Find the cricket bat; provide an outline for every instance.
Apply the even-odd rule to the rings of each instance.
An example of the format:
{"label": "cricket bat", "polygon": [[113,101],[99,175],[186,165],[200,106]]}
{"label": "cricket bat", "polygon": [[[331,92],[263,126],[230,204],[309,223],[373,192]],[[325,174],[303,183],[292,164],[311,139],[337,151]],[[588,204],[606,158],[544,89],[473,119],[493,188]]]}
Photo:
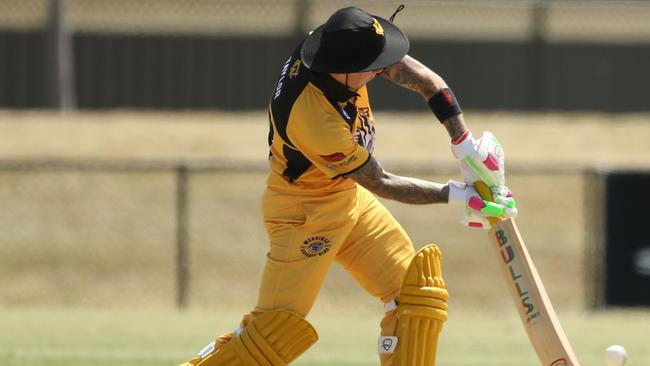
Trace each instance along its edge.
{"label": "cricket bat", "polygon": [[[516,225],[514,219],[490,218],[491,226],[489,235],[494,248],[498,252],[499,262],[513,300],[529,338],[538,357],[544,366],[580,366],[578,361],[562,327],[537,271]],[[492,201],[492,193],[484,182],[476,182],[475,187],[483,199]]]}

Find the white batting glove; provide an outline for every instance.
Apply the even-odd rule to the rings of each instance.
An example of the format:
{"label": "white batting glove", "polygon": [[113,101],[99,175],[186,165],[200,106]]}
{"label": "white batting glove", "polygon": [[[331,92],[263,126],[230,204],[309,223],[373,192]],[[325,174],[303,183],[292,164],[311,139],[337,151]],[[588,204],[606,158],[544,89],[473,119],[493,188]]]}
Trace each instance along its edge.
{"label": "white batting glove", "polygon": [[449,195],[448,204],[463,205],[460,215],[459,220],[464,226],[475,228],[489,229],[490,225],[488,217],[515,217],[517,213],[514,200],[509,190],[504,186],[498,187],[492,190],[493,201],[484,200],[472,185],[465,184],[467,183],[450,180],[447,184],[449,188]]}
{"label": "white batting glove", "polygon": [[453,155],[459,161],[461,174],[464,181],[468,184],[473,184],[477,181],[483,181],[490,187],[505,185],[505,174],[504,153],[501,145],[494,135],[490,132],[484,132],[480,139],[475,140],[471,132],[467,131],[464,136],[458,140],[453,142],[451,147]]}

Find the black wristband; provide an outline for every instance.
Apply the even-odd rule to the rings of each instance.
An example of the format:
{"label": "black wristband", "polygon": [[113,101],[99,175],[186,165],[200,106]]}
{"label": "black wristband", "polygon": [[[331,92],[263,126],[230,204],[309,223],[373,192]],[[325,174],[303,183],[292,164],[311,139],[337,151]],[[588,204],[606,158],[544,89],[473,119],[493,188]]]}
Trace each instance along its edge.
{"label": "black wristband", "polygon": [[444,88],[434,95],[428,102],[429,106],[436,117],[441,123],[448,118],[463,113],[454,94],[449,88]]}

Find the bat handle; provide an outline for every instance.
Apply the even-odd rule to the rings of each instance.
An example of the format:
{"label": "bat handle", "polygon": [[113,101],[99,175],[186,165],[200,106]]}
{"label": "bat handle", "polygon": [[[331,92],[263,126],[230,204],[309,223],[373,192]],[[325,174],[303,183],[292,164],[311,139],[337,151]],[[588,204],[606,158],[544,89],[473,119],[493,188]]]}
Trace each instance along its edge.
{"label": "bat handle", "polygon": [[[493,202],[494,200],[491,189],[489,188],[485,182],[481,181],[478,181],[474,183],[474,187],[481,197],[483,199],[487,201]],[[488,217],[488,221],[492,224],[494,224],[502,220],[501,218],[495,217]]]}
{"label": "bat handle", "polygon": [[476,190],[482,198],[482,199],[493,202],[493,199],[492,192],[485,182],[481,181],[477,181],[473,184]]}

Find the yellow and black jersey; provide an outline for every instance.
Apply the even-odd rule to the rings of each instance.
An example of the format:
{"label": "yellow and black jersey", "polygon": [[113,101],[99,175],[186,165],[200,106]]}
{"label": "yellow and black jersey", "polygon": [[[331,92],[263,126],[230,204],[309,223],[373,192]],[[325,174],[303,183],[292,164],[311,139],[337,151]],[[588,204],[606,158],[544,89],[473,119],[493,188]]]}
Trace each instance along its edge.
{"label": "yellow and black jersey", "polygon": [[279,191],[310,194],[332,192],[355,188],[356,182],[344,176],[363,166],[369,159],[373,150],[375,131],[373,118],[365,86],[355,92],[333,79],[329,74],[312,72],[301,63],[299,47],[285,63],[269,106],[269,142],[270,150],[269,159],[271,171],[267,184],[269,188]]}

